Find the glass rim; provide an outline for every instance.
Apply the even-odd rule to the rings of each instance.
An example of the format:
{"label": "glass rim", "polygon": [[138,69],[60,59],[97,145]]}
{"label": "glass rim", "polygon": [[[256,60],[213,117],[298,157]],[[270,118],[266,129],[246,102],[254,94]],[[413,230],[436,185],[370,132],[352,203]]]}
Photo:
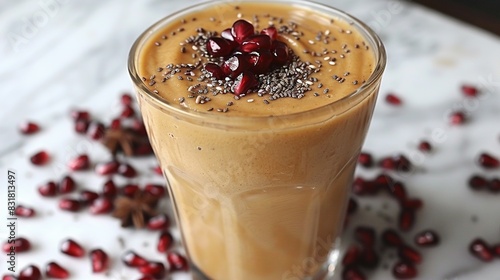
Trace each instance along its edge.
{"label": "glass rim", "polygon": [[[306,0],[208,0],[203,2],[192,5],[172,13],[164,17],[156,22],[139,35],[131,47],[128,58],[128,72],[135,86],[140,89],[139,94],[148,98],[147,102],[152,102],[154,106],[164,109],[178,116],[192,119],[196,119],[206,123],[212,121],[220,123],[227,119],[227,122],[234,124],[236,120],[245,121],[249,120],[254,121],[276,119],[282,120],[295,118],[315,112],[320,112],[326,110],[331,113],[333,107],[342,105],[370,90],[374,86],[381,80],[387,61],[387,57],[384,45],[379,37],[367,24],[353,16],[341,10],[322,3]],[[321,12],[327,11],[329,15],[337,16],[356,27],[368,44],[373,52],[376,60],[375,67],[369,78],[354,91],[339,99],[325,105],[307,110],[288,114],[259,116],[225,116],[225,114],[215,114],[211,112],[196,111],[189,108],[179,107],[167,101],[147,87],[138,73],[136,61],[141,47],[156,30],[162,27],[185,14],[201,9],[206,6],[210,5],[228,3],[249,2],[261,2],[273,4],[284,3],[301,5],[315,11],[314,8],[321,8]]]}

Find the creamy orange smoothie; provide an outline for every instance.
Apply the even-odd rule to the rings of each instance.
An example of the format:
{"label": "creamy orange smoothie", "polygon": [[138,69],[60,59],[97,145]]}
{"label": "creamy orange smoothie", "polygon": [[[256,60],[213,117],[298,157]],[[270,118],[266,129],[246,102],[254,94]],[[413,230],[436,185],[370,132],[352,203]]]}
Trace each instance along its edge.
{"label": "creamy orange smoothie", "polygon": [[273,3],[266,1],[228,1],[208,4],[192,11],[176,14],[149,30],[133,53],[133,70],[141,109],[151,142],[166,177],[187,252],[199,279],[312,279],[325,269],[325,263],[335,249],[334,244],[341,231],[347,199],[358,153],[364,140],[374,107],[383,66],[374,42],[354,19],[346,19],[322,6],[305,4],[301,1]]}

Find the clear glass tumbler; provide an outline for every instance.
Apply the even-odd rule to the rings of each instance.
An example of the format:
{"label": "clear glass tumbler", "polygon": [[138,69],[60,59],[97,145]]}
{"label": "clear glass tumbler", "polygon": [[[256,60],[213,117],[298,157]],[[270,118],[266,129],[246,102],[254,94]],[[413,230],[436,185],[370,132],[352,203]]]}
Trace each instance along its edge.
{"label": "clear glass tumbler", "polygon": [[131,48],[128,68],[137,93],[141,111],[152,146],[164,173],[182,237],[195,279],[231,280],[280,279],[290,280],[327,279],[333,275],[338,254],[338,239],[341,232],[356,161],[370,123],[386,61],[384,47],[376,34],[356,18],[336,9],[304,0],[267,0],[262,2],[296,6],[312,12],[324,13],[349,22],[365,39],[375,58],[374,72],[359,89],[344,98],[322,107],[294,114],[266,117],[245,117],[186,110],[174,104],[170,104],[149,89],[141,79],[137,71],[139,55],[147,39],[158,30],[185,15],[218,3],[234,2],[227,0],[215,0],[189,8],[164,18],[144,32]]}

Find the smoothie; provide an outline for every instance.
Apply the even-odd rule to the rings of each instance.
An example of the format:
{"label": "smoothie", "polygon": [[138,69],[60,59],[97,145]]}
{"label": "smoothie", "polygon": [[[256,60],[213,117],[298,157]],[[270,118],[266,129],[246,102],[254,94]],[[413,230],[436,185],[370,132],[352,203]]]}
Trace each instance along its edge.
{"label": "smoothie", "polygon": [[[141,110],[154,151],[163,169],[189,258],[199,279],[311,279],[323,270],[341,230],[350,186],[358,154],[365,137],[374,107],[384,63],[375,49],[373,38],[369,40],[358,23],[341,17],[322,6],[311,6],[302,1],[273,3],[268,1],[212,3],[171,17],[150,29],[132,55],[133,63],[131,73],[135,77]],[[248,60],[242,70],[229,64],[231,71],[250,71],[256,81],[242,91],[238,87],[247,82],[241,73],[224,73],[222,77],[207,64],[223,67],[235,54],[241,55],[242,42],[228,54],[218,58],[211,55],[209,38],[228,36],[222,32],[243,20],[253,25],[255,34],[277,31],[277,36],[271,44],[270,53],[280,59],[274,46],[286,44],[286,62],[255,70],[256,59],[244,54]]]}

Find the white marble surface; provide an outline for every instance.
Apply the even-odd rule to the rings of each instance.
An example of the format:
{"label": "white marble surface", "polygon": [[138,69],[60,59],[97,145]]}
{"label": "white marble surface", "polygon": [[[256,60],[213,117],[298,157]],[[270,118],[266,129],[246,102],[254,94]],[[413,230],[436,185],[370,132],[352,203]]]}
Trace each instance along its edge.
{"label": "white marble surface", "polygon": [[[39,214],[35,219],[19,221],[18,236],[28,236],[34,244],[33,251],[19,256],[17,269],[33,263],[43,267],[49,260],[56,260],[70,269],[74,279],[138,279],[139,273],[125,267],[117,260],[123,251],[117,241],[117,235],[126,239],[126,248],[137,249],[152,259],[165,260],[154,248],[157,233],[121,229],[111,217],[93,217],[85,211],[77,214],[63,213],[57,209],[57,200],[41,198],[36,192],[37,185],[48,180],[61,178],[68,171],[65,165],[68,159],[81,152],[89,153],[94,162],[104,161],[108,157],[102,146],[72,133],[72,122],[68,116],[69,108],[90,108],[96,118],[108,121],[119,111],[117,99],[121,92],[131,90],[126,64],[129,47],[141,31],[165,15],[197,1],[67,0],[0,0],[0,82],[2,86],[0,118],[0,219],[0,240],[6,240],[5,216],[6,170],[13,167],[18,173],[18,202],[35,207]],[[500,38],[410,3],[381,0],[322,0],[364,20],[379,32],[387,48],[389,60],[381,91],[381,95],[365,147],[378,158],[397,152],[409,154],[417,167],[415,173],[396,175],[406,183],[412,196],[424,198],[425,206],[419,213],[415,229],[407,235],[408,240],[420,229],[432,228],[439,232],[444,242],[437,248],[422,250],[425,260],[419,267],[419,279],[500,280],[500,259],[488,264],[481,263],[468,254],[467,246],[474,237],[479,236],[492,243],[500,243],[500,195],[473,193],[465,185],[472,172],[500,178],[500,170],[486,172],[477,166],[475,159],[482,150],[500,157]],[[110,273],[106,275],[91,275],[89,261],[67,258],[58,252],[58,244],[64,237],[72,237],[88,248],[103,247],[114,259]],[[369,224],[380,230],[392,225],[379,217],[380,205],[389,199],[361,199],[362,210],[355,214],[345,236],[347,243],[354,224]],[[163,181],[149,170],[155,163],[153,159],[131,161],[142,172],[138,182]],[[47,167],[33,167],[26,158],[39,149],[45,149],[54,156]],[[90,172],[74,174],[81,187],[97,190],[104,180]],[[458,107],[467,111],[470,121],[464,126],[455,127],[448,124],[446,115]],[[42,132],[30,137],[21,136],[17,129],[20,122],[27,119],[36,120],[42,127]],[[459,88],[463,82],[478,85],[482,92],[481,97],[472,101],[462,98]],[[422,138],[429,139],[435,147],[435,153],[419,156],[415,144]],[[382,100],[387,92],[395,92],[404,99],[404,105],[398,109],[388,105]],[[392,279],[389,270],[381,268],[368,273],[370,279]],[[389,208],[382,211],[392,217],[396,217],[397,207],[389,202]],[[174,274],[173,279],[190,279],[187,274]],[[379,171],[359,170],[360,174],[369,176]],[[5,261],[1,255],[0,273],[5,273]],[[389,265],[395,260],[385,255],[383,263]],[[371,210],[366,210],[366,205],[372,205]],[[473,215],[479,219],[472,223]]]}

